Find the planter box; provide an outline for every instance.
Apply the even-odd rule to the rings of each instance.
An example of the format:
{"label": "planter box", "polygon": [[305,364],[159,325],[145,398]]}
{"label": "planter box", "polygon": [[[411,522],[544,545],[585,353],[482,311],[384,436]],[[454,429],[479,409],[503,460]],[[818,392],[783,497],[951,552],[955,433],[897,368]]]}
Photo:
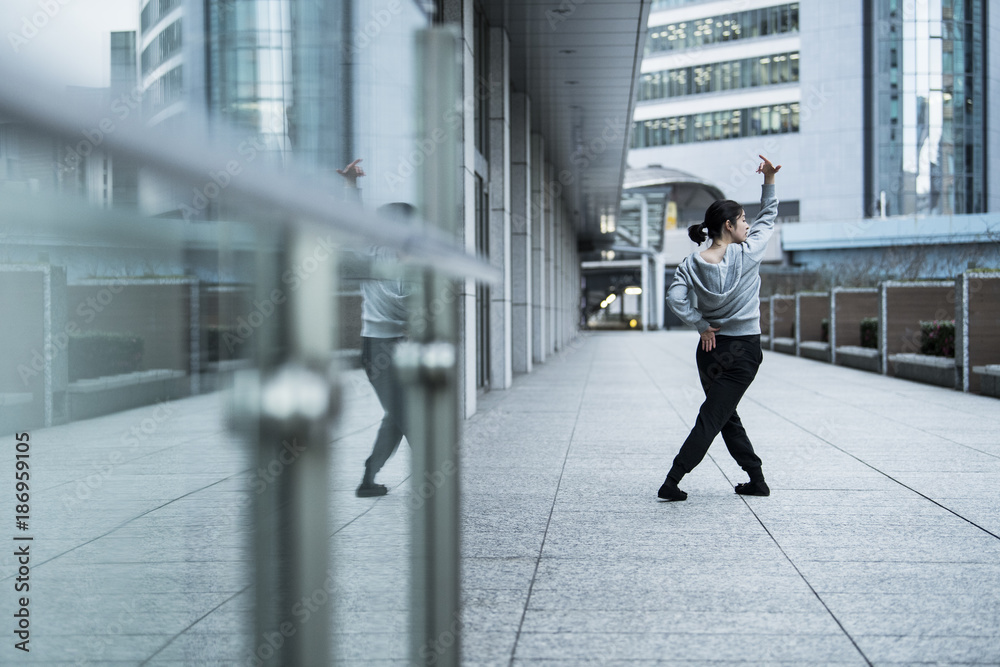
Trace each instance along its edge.
{"label": "planter box", "polygon": [[228,388],[229,377],[236,371],[253,368],[253,362],[248,359],[230,359],[206,364],[200,378],[199,389],[200,393],[208,393]]}
{"label": "planter box", "polygon": [[881,353],[879,349],[850,345],[836,347],[836,364],[844,366],[879,373],[881,372]]}
{"label": "planter box", "polygon": [[978,377],[979,383],[980,393],[984,395],[1000,398],[1000,364],[993,364],[984,366],[973,366],[973,373]]}
{"label": "planter box", "polygon": [[777,337],[773,339],[773,350],[784,353],[794,355],[796,354],[796,344],[794,338],[786,337]]}
{"label": "planter box", "polygon": [[771,336],[762,334],[761,337],[761,345],[762,349],[771,349]]}
{"label": "planter box", "polygon": [[910,353],[902,353],[889,356],[889,360],[893,367],[897,377],[954,389],[959,387],[955,362],[953,358],[939,357]]}
{"label": "planter box", "polygon": [[167,400],[182,398],[190,395],[190,379],[185,371],[158,369],[107,377],[79,380],[69,384],[67,390],[67,396],[69,407],[69,417],[72,421],[110,414]]}
{"label": "planter box", "polygon": [[799,356],[825,362],[830,362],[831,358],[831,351],[830,344],[818,341],[804,341],[799,344]]}

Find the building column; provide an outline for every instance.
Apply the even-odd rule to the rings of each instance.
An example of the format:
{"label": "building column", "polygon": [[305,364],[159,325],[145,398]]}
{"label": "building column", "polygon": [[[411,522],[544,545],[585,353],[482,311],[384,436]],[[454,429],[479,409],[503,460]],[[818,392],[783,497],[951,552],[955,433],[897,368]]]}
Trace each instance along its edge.
{"label": "building column", "polygon": [[513,93],[511,100],[511,267],[512,369],[513,373],[526,373],[531,371],[533,366],[532,351],[532,217],[530,99],[523,93]]}
{"label": "building column", "polygon": [[[554,254],[554,245],[557,239],[555,232],[560,222],[561,216],[561,201],[554,196],[551,188],[544,188],[544,200],[546,208],[546,222],[544,230],[545,241],[544,264],[544,288],[547,296],[546,309],[546,338],[544,343],[546,355],[552,355],[555,350],[555,338],[556,324],[555,313],[558,306],[558,291],[555,279]],[[546,163],[545,171],[546,177],[546,184],[556,184],[556,173],[553,165]]]}
{"label": "building column", "polygon": [[544,139],[540,134],[531,133],[531,172],[532,223],[531,227],[532,335],[532,363],[543,363],[547,356],[547,307],[549,295],[546,290],[545,269],[545,230],[549,223],[546,186],[546,165],[544,157]]}
{"label": "building column", "polygon": [[[459,391],[460,415],[466,418],[473,416],[477,409],[476,375],[476,286],[473,280],[460,280],[455,283],[458,303],[458,325],[457,360]],[[458,175],[462,183],[461,215],[464,222],[459,231],[459,237],[455,240],[471,252],[475,252],[476,177],[475,172],[475,105],[463,104],[461,127],[461,156]],[[475,93],[474,14],[474,0],[443,0],[444,22],[460,27],[462,36],[462,83],[463,99],[472,99]]]}
{"label": "building column", "polygon": [[489,145],[489,258],[492,265],[501,271],[502,283],[490,290],[490,345],[489,356],[491,389],[506,389],[512,385],[512,328],[511,225],[510,213],[511,191],[510,183],[511,175],[510,147],[511,141],[509,79],[509,37],[504,29],[491,27],[489,31],[489,77],[491,91],[488,99]]}

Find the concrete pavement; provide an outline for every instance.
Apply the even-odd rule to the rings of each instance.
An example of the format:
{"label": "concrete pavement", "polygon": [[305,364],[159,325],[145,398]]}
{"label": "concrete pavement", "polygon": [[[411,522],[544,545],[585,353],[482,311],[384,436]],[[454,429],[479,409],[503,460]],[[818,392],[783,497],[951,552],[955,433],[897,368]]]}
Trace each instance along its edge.
{"label": "concrete pavement", "polygon": [[[463,636],[464,665],[677,664],[903,665],[1000,664],[1000,402],[769,352],[739,411],[762,460],[772,494],[766,498],[736,496],[731,487],[745,478],[718,440],[703,463],[680,483],[690,499],[679,503],[661,503],[654,496],[700,405],[692,331],[587,335],[503,392],[482,395],[477,415],[466,422],[462,452],[463,612],[455,626]],[[247,612],[251,607],[248,502],[268,472],[255,469],[240,441],[227,434],[220,395],[207,395],[31,433],[32,524],[31,569],[31,653],[13,649],[16,565],[10,548],[0,559],[0,617],[7,618],[0,664],[248,665],[268,647],[266,638],[254,637]],[[359,370],[347,376],[346,409],[333,443],[331,552],[335,567],[333,643],[338,664],[406,664],[409,516],[421,497],[409,488],[409,452],[405,445],[378,478],[393,489],[382,499],[356,499],[353,494],[382,412]],[[12,517],[10,473],[3,473],[0,496]],[[14,437],[4,435],[5,460],[13,461]]]}

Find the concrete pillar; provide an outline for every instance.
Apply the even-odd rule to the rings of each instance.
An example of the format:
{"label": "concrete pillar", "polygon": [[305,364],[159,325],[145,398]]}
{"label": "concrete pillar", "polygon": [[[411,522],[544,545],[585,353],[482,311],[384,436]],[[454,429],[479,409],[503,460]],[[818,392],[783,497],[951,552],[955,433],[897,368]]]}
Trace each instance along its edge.
{"label": "concrete pillar", "polygon": [[[457,343],[460,409],[460,415],[468,418],[476,413],[476,293],[474,281],[466,280],[456,282],[458,305],[458,339]],[[469,252],[475,252],[475,201],[476,197],[475,178],[475,109],[473,104],[464,104],[461,125],[461,158],[459,168],[463,186],[461,213],[464,223],[459,232],[458,242],[463,244]],[[474,14],[474,0],[443,0],[442,7],[444,22],[458,26],[462,34],[462,79],[463,99],[472,99],[475,93]]]}
{"label": "concrete pillar", "polygon": [[509,65],[509,39],[504,29],[492,27],[489,31],[489,68],[490,94],[488,100],[489,182],[489,251],[491,264],[501,271],[503,277],[501,285],[494,285],[490,292],[490,346],[489,355],[491,389],[508,389],[512,383],[512,308],[510,188],[511,170],[510,157],[511,147]]}
{"label": "concrete pillar", "polygon": [[651,283],[653,298],[653,312],[655,319],[651,328],[657,330],[663,327],[665,312],[665,263],[661,254],[655,254],[653,262],[653,273],[651,277]]}
{"label": "concrete pillar", "polygon": [[532,236],[531,136],[530,98],[522,93],[513,93],[511,99],[511,267],[512,292],[511,297],[512,342],[512,373],[526,373],[531,371],[533,366],[532,351]]}
{"label": "concrete pillar", "polygon": [[[554,196],[552,188],[546,188],[544,201],[546,209],[544,268],[544,288],[548,300],[546,304],[546,332],[545,347],[546,355],[552,355],[555,350],[555,311],[557,307],[558,292],[554,278],[554,245],[556,240],[555,231],[559,225],[561,210],[561,200]],[[546,163],[546,184],[557,184],[555,169],[552,164]]]}
{"label": "concrete pillar", "polygon": [[547,311],[548,295],[545,288],[545,230],[549,220],[548,215],[546,185],[547,181],[544,154],[544,139],[540,134],[532,133],[531,138],[531,164],[532,214],[531,237],[532,250],[531,254],[532,324],[532,363],[543,363],[547,356]]}

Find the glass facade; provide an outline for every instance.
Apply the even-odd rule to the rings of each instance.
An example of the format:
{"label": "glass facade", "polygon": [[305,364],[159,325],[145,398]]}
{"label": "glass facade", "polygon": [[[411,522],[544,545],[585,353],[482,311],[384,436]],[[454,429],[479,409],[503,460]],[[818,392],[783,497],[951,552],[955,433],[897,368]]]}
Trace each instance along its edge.
{"label": "glass facade", "polygon": [[897,0],[883,0],[875,4],[875,24],[880,28],[873,36],[871,109],[875,130],[870,139],[868,215],[979,213],[986,210],[985,120],[986,116],[984,3],[973,0],[931,0],[914,3]]}
{"label": "glass facade", "polygon": [[693,48],[743,39],[798,32],[799,12],[799,3],[792,3],[750,10],[689,21],[679,22],[650,28],[646,43],[646,55]]}
{"label": "glass facade", "polygon": [[293,111],[292,92],[292,20],[290,3],[286,0],[244,0],[237,2],[212,3],[208,29],[213,36],[208,67],[210,109],[228,124],[254,132],[259,142],[267,146],[269,152],[281,152],[289,147],[289,112]]}
{"label": "glass facade", "polygon": [[708,0],[653,0],[651,7],[651,11],[661,11],[705,2]]}
{"label": "glass facade", "polygon": [[[84,86],[62,59],[3,88],[0,104],[21,114],[0,118],[0,208],[6,212],[0,290],[4,313],[18,313],[0,323],[0,337],[8,362],[0,371],[0,430],[29,432],[55,481],[44,500],[56,522],[39,522],[39,543],[96,548],[93,561],[79,561],[71,591],[32,621],[49,654],[106,664],[110,654],[80,643],[79,636],[108,637],[108,618],[120,620],[115,650],[132,662],[171,660],[161,651],[200,619],[226,629],[194,640],[198,653],[177,647],[176,663],[252,665],[422,663],[431,646],[435,665],[457,665],[461,642],[454,635],[439,649],[440,630],[458,618],[458,374],[438,360],[433,389],[426,381],[425,351],[457,350],[457,305],[468,276],[461,261],[490,270],[449,240],[459,221],[461,115],[460,41],[449,31],[432,29],[428,6],[407,1],[211,0],[182,3],[153,0],[132,6],[134,31],[114,33],[86,76],[110,82],[105,89]],[[108,475],[82,491],[69,489],[102,460]],[[420,348],[408,367],[393,354],[405,341]],[[437,519],[440,507],[455,508],[454,524]],[[164,641],[142,639],[142,628],[154,628]],[[392,505],[374,502],[390,488]],[[233,402],[218,392],[233,384]],[[445,573],[427,584],[432,566]],[[97,551],[122,556],[112,564]]]}
{"label": "glass facade", "polygon": [[143,94],[143,101],[144,113],[148,116],[152,116],[159,110],[181,100],[183,95],[183,65],[178,65],[167,72],[162,76],[152,81]]}
{"label": "glass facade", "polygon": [[775,84],[797,82],[799,78],[799,52],[790,52],[693,66],[642,74],[640,82],[639,101],[655,100],[689,95],[742,89]]}
{"label": "glass facade", "polygon": [[182,45],[182,20],[177,20],[164,28],[143,51],[141,57],[141,70],[143,76],[148,76],[153,70],[172,57],[180,53]]}
{"label": "glass facade", "polygon": [[142,10],[140,17],[141,30],[145,32],[150,28],[156,25],[159,20],[181,5],[181,0],[150,0]]}
{"label": "glass facade", "polygon": [[689,143],[788,133],[799,131],[799,103],[790,103],[701,113],[633,122],[631,145],[633,149]]}

